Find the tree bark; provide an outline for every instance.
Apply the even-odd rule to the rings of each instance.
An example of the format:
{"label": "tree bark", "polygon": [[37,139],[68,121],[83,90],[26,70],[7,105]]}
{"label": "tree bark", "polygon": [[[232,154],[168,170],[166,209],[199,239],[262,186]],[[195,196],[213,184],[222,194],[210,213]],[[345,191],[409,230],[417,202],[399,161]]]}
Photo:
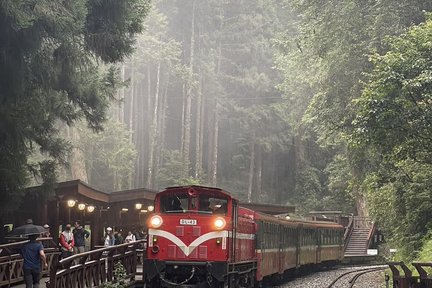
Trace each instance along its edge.
{"label": "tree bark", "polygon": [[133,143],[133,133],[134,135],[133,126],[133,120],[134,114],[133,116],[134,104],[135,80],[135,69],[134,65],[132,65],[131,72],[131,80],[130,95],[129,116],[128,118],[130,134],[130,142]]}
{"label": "tree bark", "polygon": [[214,118],[213,139],[212,149],[211,176],[211,185],[216,187],[217,183],[217,176],[218,156],[218,134],[219,126],[218,111],[218,107],[219,105],[216,99],[216,105],[214,113]]}
{"label": "tree bark", "polygon": [[[119,96],[119,111],[118,118],[119,122],[124,123],[125,121],[125,117],[124,113],[125,113],[124,109],[125,93],[125,87],[123,87],[120,89]],[[125,80],[125,65],[126,64],[122,63],[121,68],[121,80],[123,84]]]}
{"label": "tree bark", "polygon": [[74,147],[72,148],[71,157],[71,170],[72,178],[75,179],[79,179],[84,182],[88,183],[88,179],[87,174],[84,154],[83,152],[78,146],[80,139],[79,131],[75,127],[71,127],[70,132],[71,130],[72,142],[74,143]]}
{"label": "tree bark", "polygon": [[[162,93],[159,117],[158,118],[158,136],[157,145],[155,153],[155,157],[154,174],[153,178],[156,179],[158,176],[160,168],[162,164],[161,162],[163,150],[165,146],[165,121],[167,106],[168,104],[167,99],[168,89],[170,78],[170,73],[168,73],[165,86],[164,92]],[[159,188],[158,186],[154,188]]]}
{"label": "tree bark", "polygon": [[186,104],[185,113],[185,120],[184,124],[185,130],[184,136],[183,159],[184,172],[183,173],[184,177],[189,176],[190,150],[191,130],[191,116],[193,91],[194,65],[194,57],[195,35],[195,6],[196,0],[194,0],[192,8],[191,34],[190,45],[190,57],[189,70],[187,82]]}
{"label": "tree bark", "polygon": [[198,179],[201,174],[202,168],[202,148],[203,136],[202,127],[203,123],[202,122],[202,89],[202,79],[201,77],[200,84],[200,88],[197,95],[196,108],[196,119],[195,144],[196,148],[195,153],[195,178]]}
{"label": "tree bark", "polygon": [[248,187],[247,200],[249,204],[252,200],[253,178],[254,179],[255,159],[255,134],[253,131],[253,135],[250,144],[250,161],[249,174]]}
{"label": "tree bark", "polygon": [[259,145],[256,148],[256,154],[255,167],[256,165],[255,174],[255,186],[252,191],[253,193],[252,200],[257,203],[261,200],[260,196],[262,192],[262,149]]}
{"label": "tree bark", "polygon": [[160,73],[161,63],[159,62],[158,61],[157,70],[157,74],[156,89],[154,101],[154,108],[153,113],[152,128],[150,137],[151,139],[151,143],[149,151],[148,174],[147,184],[147,188],[153,188],[154,182],[153,176],[154,162],[154,156],[157,138],[158,126],[158,120],[159,98],[160,75]]}

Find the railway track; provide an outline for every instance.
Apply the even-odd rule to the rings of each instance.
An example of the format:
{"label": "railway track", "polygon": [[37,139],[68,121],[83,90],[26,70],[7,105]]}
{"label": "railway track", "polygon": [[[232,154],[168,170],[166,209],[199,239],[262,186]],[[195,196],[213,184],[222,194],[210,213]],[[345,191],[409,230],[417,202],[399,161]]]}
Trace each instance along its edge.
{"label": "railway track", "polygon": [[389,267],[386,266],[379,266],[375,267],[372,267],[354,270],[355,271],[349,271],[344,273],[340,275],[330,283],[327,287],[328,288],[335,288],[337,283],[343,278],[351,274],[356,274],[348,281],[349,285],[348,288],[353,288],[356,282],[361,276],[365,274],[382,270],[383,270]]}
{"label": "railway track", "polygon": [[380,288],[385,284],[384,277],[380,277],[380,271],[389,267],[385,265],[372,265],[370,266],[342,266],[331,269],[323,270],[318,272],[305,275],[289,280],[288,282],[282,283],[276,286],[266,286],[268,287],[291,288],[352,288],[357,287]]}

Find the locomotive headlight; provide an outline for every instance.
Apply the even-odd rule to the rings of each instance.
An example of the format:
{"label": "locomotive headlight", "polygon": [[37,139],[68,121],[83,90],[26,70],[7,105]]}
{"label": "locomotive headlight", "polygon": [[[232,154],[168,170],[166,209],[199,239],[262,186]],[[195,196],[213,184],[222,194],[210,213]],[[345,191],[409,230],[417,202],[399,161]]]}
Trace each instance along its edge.
{"label": "locomotive headlight", "polygon": [[217,230],[221,230],[226,226],[226,222],[224,218],[220,217],[219,217],[214,220],[214,226]]}
{"label": "locomotive headlight", "polygon": [[159,216],[159,215],[155,215],[151,217],[150,222],[150,226],[153,228],[159,228],[162,224],[163,222],[162,217]]}

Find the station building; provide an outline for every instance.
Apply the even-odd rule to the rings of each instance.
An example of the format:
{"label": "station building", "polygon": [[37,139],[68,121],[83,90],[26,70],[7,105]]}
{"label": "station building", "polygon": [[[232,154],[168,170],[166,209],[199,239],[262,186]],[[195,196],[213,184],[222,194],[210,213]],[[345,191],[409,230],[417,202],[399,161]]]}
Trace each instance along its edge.
{"label": "station building", "polygon": [[[147,216],[153,211],[154,199],[157,191],[144,188],[111,192],[100,191],[79,180],[56,183],[54,187],[54,195],[47,197],[44,185],[28,188],[22,204],[13,215],[1,220],[2,224],[18,226],[25,224],[26,219],[33,218],[33,223],[40,225],[49,224],[51,236],[56,240],[66,224],[73,225],[75,221],[79,220],[82,226],[91,233],[86,245],[88,249],[92,249],[103,244],[104,231],[109,227],[121,232],[123,237],[127,236],[128,231],[145,233]],[[241,205],[254,210],[269,214],[289,214],[295,212],[295,207],[269,204],[242,203]]]}

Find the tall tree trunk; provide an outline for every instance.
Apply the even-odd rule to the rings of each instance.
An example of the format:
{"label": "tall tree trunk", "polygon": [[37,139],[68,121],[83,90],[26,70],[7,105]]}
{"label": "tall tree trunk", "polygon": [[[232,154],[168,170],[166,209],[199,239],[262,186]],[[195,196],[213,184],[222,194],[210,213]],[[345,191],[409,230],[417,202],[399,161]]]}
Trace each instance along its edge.
{"label": "tall tree trunk", "polygon": [[[136,142],[135,119],[136,115],[135,111],[136,91],[136,75],[134,59],[132,59],[131,83],[130,99],[129,118],[130,139],[130,143],[135,144]],[[133,186],[134,179],[132,170],[129,174],[128,179],[128,187],[130,190]]]}
{"label": "tall tree trunk", "polygon": [[[133,136],[134,132],[133,129],[134,105],[134,101],[135,83],[135,68],[133,63],[132,62],[131,75],[131,79],[130,96],[129,115],[128,119],[130,134],[130,142],[133,143]],[[134,61],[133,58],[132,61]]]}
{"label": "tall tree trunk", "polygon": [[208,144],[207,145],[206,157],[207,181],[209,183],[213,183],[212,179],[213,175],[212,176],[213,164],[213,153],[214,139],[215,132],[214,134],[215,122],[216,120],[214,111],[216,107],[213,103],[217,103],[214,101],[216,100],[208,99],[208,106],[205,114],[206,114],[208,118],[207,125],[207,135],[208,135],[206,139]]}
{"label": "tall tree trunk", "polygon": [[[170,74],[169,72],[166,81],[164,92],[162,93],[159,117],[158,118],[158,140],[157,142],[158,144],[156,148],[155,155],[155,165],[154,174],[153,178],[156,179],[158,176],[160,168],[162,164],[161,162],[165,139],[165,121],[167,106],[167,97],[170,78]],[[154,187],[158,189],[160,188],[158,187]]]}
{"label": "tall tree trunk", "polygon": [[[122,87],[119,92],[119,111],[118,118],[119,122],[124,123],[125,121],[124,115],[125,111],[124,110],[125,92],[125,87]],[[121,81],[124,82],[125,80],[125,65],[126,64],[122,63],[121,68]]]}
{"label": "tall tree trunk", "polygon": [[202,124],[202,90],[202,79],[201,77],[199,89],[197,96],[196,107],[196,121],[195,142],[196,149],[195,152],[195,178],[197,178],[198,179],[201,173],[202,169],[202,143],[203,139]]}
{"label": "tall tree trunk", "polygon": [[192,13],[191,29],[190,50],[190,58],[188,78],[187,85],[186,102],[185,117],[185,127],[183,157],[184,175],[185,177],[189,176],[190,151],[191,129],[191,116],[193,91],[194,79],[194,57],[195,35],[195,6],[196,0],[193,0]]}
{"label": "tall tree trunk", "polygon": [[144,86],[141,80],[137,85],[137,102],[136,104],[137,108],[136,110],[140,112],[137,113],[136,128],[136,144],[137,154],[136,161],[135,182],[135,187],[144,187],[143,177],[144,161],[145,137],[145,113],[143,113],[145,106],[145,99]]}
{"label": "tall tree trunk", "polygon": [[74,147],[72,148],[71,157],[71,170],[72,178],[75,179],[79,179],[84,182],[88,183],[88,179],[86,169],[85,159],[83,151],[78,147],[78,146],[80,142],[80,138],[79,131],[75,128],[77,127],[71,127],[72,141],[74,143]]}
{"label": "tall tree trunk", "polygon": [[186,93],[186,86],[184,83],[182,86],[182,106],[181,125],[181,145],[180,150],[182,158],[183,156],[185,144],[185,123],[186,105],[186,98],[187,100]]}
{"label": "tall tree trunk", "polygon": [[[212,153],[210,159],[210,181],[211,185],[216,186],[217,184],[217,177],[218,155],[218,142],[219,120],[219,105],[218,94],[215,95],[214,104],[213,130],[211,149]],[[220,75],[221,73],[221,66],[222,52],[221,45],[222,41],[219,39],[217,62],[215,72],[218,79],[221,79]],[[223,15],[221,15],[220,31],[222,31],[223,23]]]}
{"label": "tall tree trunk", "polygon": [[213,140],[212,149],[211,176],[211,185],[216,187],[217,183],[217,176],[218,156],[218,136],[219,124],[218,109],[219,105],[217,99],[216,101],[216,105],[214,113],[214,117]]}
{"label": "tall tree trunk", "polygon": [[249,204],[252,200],[253,178],[254,179],[255,159],[255,132],[253,132],[253,135],[250,144],[250,163],[249,172],[248,189],[247,200]]}
{"label": "tall tree trunk", "polygon": [[260,200],[260,196],[262,192],[262,149],[259,145],[256,148],[255,167],[256,165],[255,172],[255,185],[253,188],[252,193],[253,191],[252,199],[254,202],[259,203],[261,199]]}
{"label": "tall tree trunk", "polygon": [[[151,69],[150,62],[147,66],[147,100],[146,123],[145,123],[147,139],[146,144],[147,148],[141,152],[144,154],[145,161],[144,159],[145,165],[143,169],[143,174],[145,170],[146,175],[147,176],[143,175],[143,183],[147,184],[149,180],[148,172],[149,166],[148,167],[149,160],[149,156],[151,144],[151,127],[149,127],[149,123],[152,123],[152,100],[151,102],[152,97],[151,90],[152,86],[151,79]],[[149,188],[151,187],[146,187]]]}
{"label": "tall tree trunk", "polygon": [[154,159],[155,149],[156,145],[158,128],[158,117],[159,97],[160,75],[160,71],[161,63],[159,62],[157,66],[157,74],[156,89],[154,102],[153,119],[152,123],[151,140],[151,144],[149,154],[148,175],[147,184],[147,188],[153,188],[154,183],[153,179]]}
{"label": "tall tree trunk", "polygon": [[[363,191],[358,191],[353,194],[357,195],[355,197],[355,202],[357,211],[357,215],[361,217],[369,217],[369,214],[367,205],[367,201],[366,196],[361,192]],[[356,190],[360,190],[358,187]]]}

